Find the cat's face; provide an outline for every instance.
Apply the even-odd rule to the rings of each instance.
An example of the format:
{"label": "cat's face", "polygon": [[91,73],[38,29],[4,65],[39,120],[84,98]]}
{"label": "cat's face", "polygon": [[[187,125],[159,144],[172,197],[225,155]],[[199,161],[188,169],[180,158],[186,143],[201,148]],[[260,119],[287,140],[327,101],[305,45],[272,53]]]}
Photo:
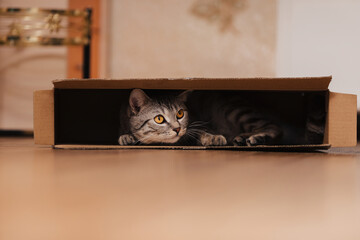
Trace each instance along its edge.
{"label": "cat's face", "polygon": [[186,133],[189,120],[188,112],[184,103],[188,94],[186,91],[176,97],[160,100],[156,100],[149,98],[141,89],[134,89],[131,93],[129,99],[129,111],[131,132],[140,142],[145,144],[162,143],[176,143]]}

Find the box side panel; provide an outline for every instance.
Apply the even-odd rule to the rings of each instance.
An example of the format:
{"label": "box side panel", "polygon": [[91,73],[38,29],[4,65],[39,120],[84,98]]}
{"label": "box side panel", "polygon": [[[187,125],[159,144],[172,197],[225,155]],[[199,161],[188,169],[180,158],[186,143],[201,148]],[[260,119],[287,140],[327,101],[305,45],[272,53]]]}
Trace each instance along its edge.
{"label": "box side panel", "polygon": [[326,141],[328,143],[333,147],[340,147],[355,146],[357,143],[356,135],[357,121],[357,96],[355,95],[330,92],[329,96],[328,115]]}
{"label": "box side panel", "polygon": [[33,101],[34,107],[33,105],[34,117],[34,136],[35,144],[50,145],[54,145],[54,94],[53,90],[45,90],[41,91],[34,91]]}

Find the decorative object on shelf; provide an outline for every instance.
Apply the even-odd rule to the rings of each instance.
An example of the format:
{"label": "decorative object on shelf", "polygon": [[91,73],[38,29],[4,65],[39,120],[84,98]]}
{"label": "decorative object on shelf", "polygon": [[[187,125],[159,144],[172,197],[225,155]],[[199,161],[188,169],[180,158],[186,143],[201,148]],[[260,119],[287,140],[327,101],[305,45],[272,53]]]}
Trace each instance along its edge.
{"label": "decorative object on shelf", "polygon": [[90,78],[90,55],[91,33],[91,21],[92,9],[76,10],[42,9],[38,8],[0,8],[0,45],[13,46],[19,47],[34,46],[83,46],[83,78]]}

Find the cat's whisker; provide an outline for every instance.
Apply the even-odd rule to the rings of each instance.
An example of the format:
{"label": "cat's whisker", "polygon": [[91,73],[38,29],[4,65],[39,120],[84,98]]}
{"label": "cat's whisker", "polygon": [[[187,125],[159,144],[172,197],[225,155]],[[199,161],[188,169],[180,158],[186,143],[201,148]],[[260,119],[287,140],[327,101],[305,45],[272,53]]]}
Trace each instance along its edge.
{"label": "cat's whisker", "polygon": [[144,137],[143,137],[136,142],[137,143],[141,142],[139,143],[141,144],[145,143],[143,142],[151,138],[153,137],[151,136],[146,136]]}
{"label": "cat's whisker", "polygon": [[189,131],[187,131],[185,135],[186,136],[188,135],[195,136],[197,135],[193,132]]}
{"label": "cat's whisker", "polygon": [[187,128],[190,129],[195,129],[204,130],[208,129],[208,127],[202,126],[194,126]]}
{"label": "cat's whisker", "polygon": [[203,131],[203,129],[197,128],[188,128],[189,131]]}
{"label": "cat's whisker", "polygon": [[187,131],[190,133],[201,134],[205,132],[204,130],[195,129],[191,129]]}
{"label": "cat's whisker", "polygon": [[204,123],[205,124],[211,122],[209,121],[194,121],[191,123]]}
{"label": "cat's whisker", "polygon": [[193,133],[189,132],[187,132],[185,136],[188,137],[192,138],[193,139],[198,143],[200,143],[198,136]]}
{"label": "cat's whisker", "polygon": [[197,144],[201,144],[200,140],[196,137],[188,135],[190,136],[188,137],[190,137],[195,140],[195,141]]}
{"label": "cat's whisker", "polygon": [[195,128],[199,127],[203,128],[207,128],[207,126],[203,125],[189,125],[188,128]]}
{"label": "cat's whisker", "polygon": [[186,135],[194,138],[198,137],[195,135],[190,133]]}
{"label": "cat's whisker", "polygon": [[198,123],[200,124],[190,124],[189,127],[195,127],[200,126],[204,126],[207,124],[202,124]]}
{"label": "cat's whisker", "polygon": [[196,137],[199,135],[196,133],[189,132],[187,135],[191,136]]}
{"label": "cat's whisker", "polygon": [[187,127],[191,128],[198,127],[206,127],[207,124],[193,124],[192,123]]}

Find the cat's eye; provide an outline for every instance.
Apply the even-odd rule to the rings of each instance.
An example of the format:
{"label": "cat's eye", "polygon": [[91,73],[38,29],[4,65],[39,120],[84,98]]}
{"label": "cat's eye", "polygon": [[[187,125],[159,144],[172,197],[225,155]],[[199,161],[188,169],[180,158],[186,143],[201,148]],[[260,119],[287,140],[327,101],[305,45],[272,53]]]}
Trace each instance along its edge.
{"label": "cat's eye", "polygon": [[165,123],[164,122],[165,120],[163,116],[161,115],[157,115],[154,119],[155,122],[159,124]]}
{"label": "cat's eye", "polygon": [[184,110],[182,109],[180,109],[177,113],[176,117],[177,115],[177,119],[179,119],[183,118],[184,114]]}

